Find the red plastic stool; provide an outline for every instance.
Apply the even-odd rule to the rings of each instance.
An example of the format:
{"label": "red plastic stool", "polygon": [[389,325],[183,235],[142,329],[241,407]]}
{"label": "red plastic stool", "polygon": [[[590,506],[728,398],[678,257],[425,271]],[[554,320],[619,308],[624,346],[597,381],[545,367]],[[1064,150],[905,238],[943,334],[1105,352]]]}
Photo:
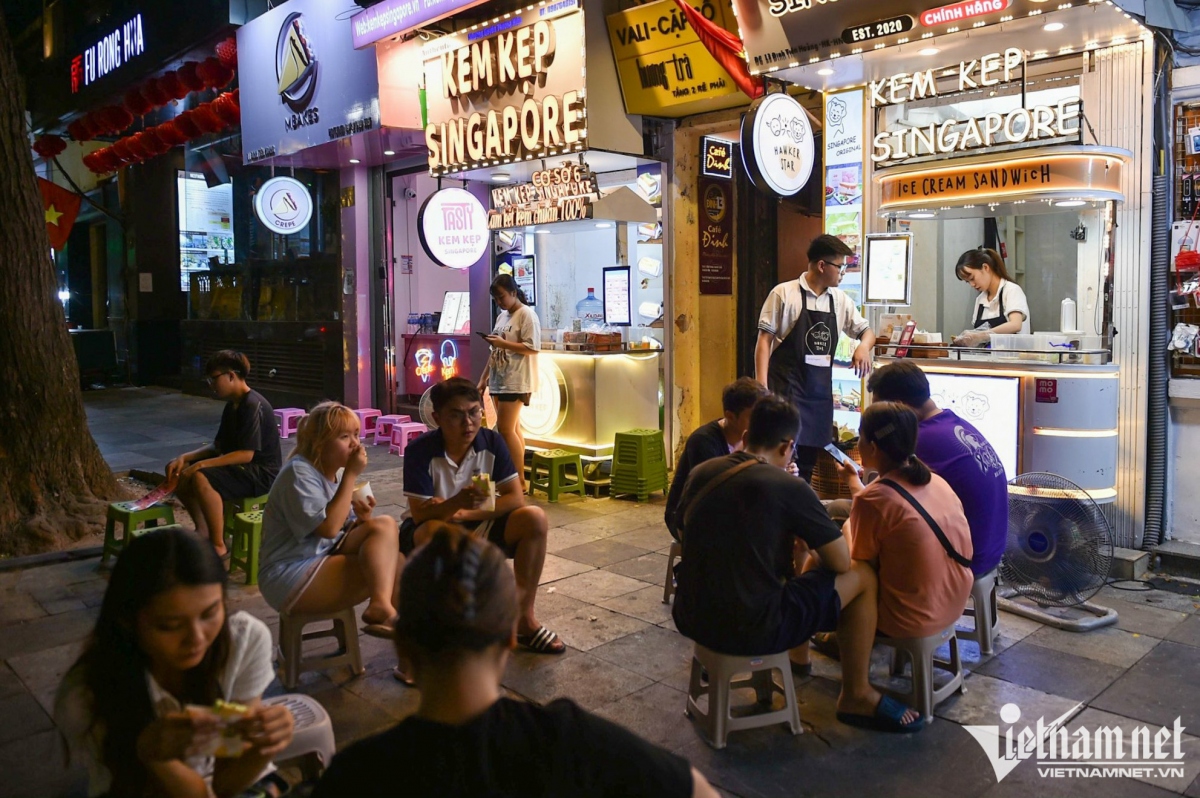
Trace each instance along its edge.
{"label": "red plastic stool", "polygon": [[286,439],[292,434],[298,431],[298,426],[300,421],[307,413],[304,409],[298,408],[275,408],[274,413],[279,431],[280,437]]}
{"label": "red plastic stool", "polygon": [[392,427],[396,423],[404,423],[411,422],[411,417],[407,415],[382,415],[377,419],[374,436],[373,445],[377,445],[390,443]]}
{"label": "red plastic stool", "polygon": [[369,437],[373,437],[376,431],[378,419],[382,416],[382,412],[378,409],[366,408],[353,410],[358,417],[360,422],[360,439],[365,439]]}
{"label": "red plastic stool", "polygon": [[389,454],[396,454],[403,457],[407,443],[425,433],[429,431],[425,424],[417,422],[399,422],[394,424],[392,428],[391,443],[389,447]]}

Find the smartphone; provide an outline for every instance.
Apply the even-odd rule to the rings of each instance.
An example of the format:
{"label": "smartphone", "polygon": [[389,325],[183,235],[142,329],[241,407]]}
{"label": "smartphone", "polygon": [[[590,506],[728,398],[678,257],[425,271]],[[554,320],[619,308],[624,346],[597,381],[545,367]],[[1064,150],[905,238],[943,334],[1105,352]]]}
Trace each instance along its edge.
{"label": "smartphone", "polygon": [[830,443],[823,448],[840,464],[847,464],[852,466],[861,472],[860,466],[851,458],[835,445]]}
{"label": "smartphone", "polygon": [[475,334],[486,340],[488,336],[488,334],[483,332],[476,331],[476,333]]}

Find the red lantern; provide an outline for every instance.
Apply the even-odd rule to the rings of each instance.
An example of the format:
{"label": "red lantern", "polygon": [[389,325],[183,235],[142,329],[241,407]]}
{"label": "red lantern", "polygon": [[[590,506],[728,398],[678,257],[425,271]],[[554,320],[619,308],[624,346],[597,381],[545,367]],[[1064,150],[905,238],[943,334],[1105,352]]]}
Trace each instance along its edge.
{"label": "red lantern", "polygon": [[151,110],[152,106],[151,102],[135,87],[127,92],[124,96],[124,104],[133,116],[141,116],[147,113]]}
{"label": "red lantern", "polygon": [[72,121],[67,127],[67,132],[75,142],[84,142],[89,140],[93,137],[87,127],[82,116]]}
{"label": "red lantern", "polygon": [[112,144],[110,148],[115,156],[123,162],[130,162],[134,160],[134,155],[130,147],[130,139],[126,138],[117,141]]}
{"label": "red lantern", "polygon": [[96,112],[101,123],[109,133],[118,133],[128,128],[134,121],[133,115],[123,106],[104,106]]}
{"label": "red lantern", "polygon": [[233,100],[230,92],[222,95],[211,103],[213,109],[220,118],[228,124],[232,125],[240,123],[240,109]]}
{"label": "red lantern", "polygon": [[193,120],[203,133],[214,133],[223,129],[226,125],[218,115],[213,110],[210,103],[205,103],[192,110]]}
{"label": "red lantern", "polygon": [[156,78],[151,78],[141,87],[141,92],[146,99],[155,107],[160,107],[167,104],[173,99],[164,88],[160,80]]}
{"label": "red lantern", "polygon": [[188,139],[178,129],[173,122],[167,122],[157,126],[153,129],[158,138],[171,147],[185,143]]}
{"label": "red lantern", "polygon": [[168,95],[173,99],[178,100],[184,99],[190,92],[183,84],[175,71],[168,71],[159,78],[159,84],[164,91]]}
{"label": "red lantern", "polygon": [[66,148],[66,144],[60,136],[47,134],[38,137],[34,142],[32,147],[34,151],[44,158],[52,158],[63,152]]}
{"label": "red lantern", "polygon": [[235,37],[231,36],[217,45],[215,49],[216,55],[221,64],[230,69],[236,69],[237,65],[237,46]]}
{"label": "red lantern", "polygon": [[144,146],[144,140],[141,133],[138,133],[123,139],[127,146],[132,160],[138,162],[145,160],[149,155]]}
{"label": "red lantern", "polygon": [[199,136],[203,133],[194,118],[194,111],[189,110],[181,114],[175,118],[174,123],[178,130],[190,140]]}
{"label": "red lantern", "polygon": [[198,73],[207,88],[220,88],[229,84],[234,76],[234,71],[223,65],[216,57],[209,57],[198,66]]}
{"label": "red lantern", "polygon": [[149,157],[154,157],[165,153],[172,147],[158,136],[153,127],[138,134],[141,138],[143,147],[146,151]]}
{"label": "red lantern", "polygon": [[176,74],[181,84],[190,91],[199,91],[204,89],[205,85],[203,80],[198,73],[198,62],[192,61],[187,61],[177,70]]}

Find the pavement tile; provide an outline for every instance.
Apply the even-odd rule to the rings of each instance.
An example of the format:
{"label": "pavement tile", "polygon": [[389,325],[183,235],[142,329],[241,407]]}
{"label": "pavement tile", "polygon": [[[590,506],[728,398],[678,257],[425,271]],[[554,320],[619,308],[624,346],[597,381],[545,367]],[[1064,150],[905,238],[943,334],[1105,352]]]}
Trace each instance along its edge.
{"label": "pavement tile", "polygon": [[628,532],[613,536],[612,540],[652,551],[660,551],[665,548],[669,548],[674,540],[661,521],[657,524],[648,526]]}
{"label": "pavement tile", "polygon": [[383,731],[390,728],[396,724],[398,718],[383,709],[376,701],[366,699],[348,689],[329,688],[309,694],[315,699],[320,702],[329,714],[336,731],[336,740],[339,748],[343,748],[356,741]]}
{"label": "pavement tile", "polygon": [[644,528],[646,524],[645,519],[626,513],[615,513],[606,515],[600,515],[590,519],[564,525],[566,529],[595,535],[606,538]]}
{"label": "pavement tile", "polygon": [[1085,657],[1123,668],[1130,668],[1159,643],[1158,639],[1124,631],[1113,627],[1107,627],[1083,633],[1071,632],[1047,626],[1027,637],[1024,642],[1031,643],[1068,654]]}
{"label": "pavement tile", "polygon": [[590,570],[559,580],[554,584],[559,592],[588,603],[599,603],[646,587],[646,583],[631,578],[601,570]]}
{"label": "pavement tile", "polygon": [[[1183,776],[1170,775],[1166,772],[1156,773],[1154,777],[1140,775],[1135,777],[1140,781],[1182,794],[1200,775],[1200,737],[1183,734],[1181,747],[1183,755],[1182,761],[1177,763],[1173,760],[1162,764],[1163,769],[1180,768],[1185,772]],[[1068,730],[1072,735],[1079,729],[1085,729],[1094,733],[1100,727],[1121,728],[1125,743],[1125,761],[1135,761],[1129,748],[1133,730],[1148,725],[1139,721],[1090,708],[1083,711],[1068,724]],[[1152,743],[1160,728],[1156,726],[1148,726],[1149,738]],[[1168,754],[1173,753],[1171,744],[1164,747]],[[1093,755],[1093,759],[1101,759],[1103,756]]]}
{"label": "pavement tile", "polygon": [[0,663],[0,698],[5,698],[28,691],[28,689],[17,674],[5,663]]}
{"label": "pavement tile", "polygon": [[0,746],[0,773],[4,774],[0,786],[0,793],[9,798],[45,798],[49,796],[86,796],[88,780],[86,769],[78,761],[72,761],[69,768],[64,767],[65,757],[60,734],[56,728],[16,739]]}
{"label": "pavement tile", "polygon": [[1200,616],[1188,616],[1185,621],[1172,629],[1165,637],[1168,640],[1193,646],[1200,647]]}
{"label": "pavement tile", "polygon": [[977,668],[977,672],[1052,694],[1087,702],[1103,691],[1125,672],[1123,668],[1087,658],[1046,648],[1027,640],[1002,652]]}
{"label": "pavement tile", "polygon": [[545,622],[565,614],[573,613],[589,605],[587,603],[558,592],[557,588],[552,583],[539,586],[537,596],[535,600],[535,611],[539,620]]}
{"label": "pavement tile", "polygon": [[592,649],[590,653],[594,656],[656,681],[661,681],[670,677],[682,668],[690,668],[693,651],[693,643],[678,633],[654,626],[650,626]]}
{"label": "pavement tile", "polygon": [[0,660],[7,660],[19,655],[37,652],[82,639],[92,632],[100,608],[88,608],[81,610],[50,616],[4,627],[3,632],[0,636]]}
{"label": "pavement tile", "polygon": [[150,465],[156,466],[161,465],[161,459],[148,456],[143,453],[120,450],[122,451],[102,451],[104,458],[109,467],[115,471],[124,470],[135,467]]}
{"label": "pavement tile", "polygon": [[[420,701],[420,693],[416,688],[404,685],[393,676],[392,668],[371,674],[347,683],[345,689],[381,709],[393,718],[393,723],[404,719],[417,711]],[[339,738],[339,747],[343,747]]]}
{"label": "pavement tile", "polygon": [[1034,719],[1041,715],[1049,721],[1076,707],[1080,702],[981,674],[975,672],[966,681],[967,693],[953,695],[934,708],[934,715],[963,725],[1000,725],[1000,710],[1005,704],[1014,703],[1019,707],[1024,718]]}
{"label": "pavement tile", "polygon": [[619,543],[615,543],[608,539],[601,539],[555,552],[559,557],[585,563],[598,568],[629,560],[649,553],[647,550]]}
{"label": "pavement tile", "polygon": [[656,683],[599,708],[596,714],[621,725],[651,743],[670,749],[682,746],[695,739],[695,732],[684,719],[683,711],[686,704],[686,694],[660,683]]}
{"label": "pavement tile", "polygon": [[1144,658],[1131,668],[1103,693],[1091,702],[1092,707],[1139,720],[1160,725],[1171,725],[1175,717],[1181,717],[1183,724],[1190,729],[1200,729],[1200,691],[1196,690],[1200,682],[1200,648],[1169,641],[1160,643]]}
{"label": "pavement tile", "polygon": [[539,585],[543,585],[577,575],[589,571],[594,570],[592,566],[559,557],[553,554],[546,554]]}
{"label": "pavement tile", "polygon": [[0,700],[0,718],[4,718],[4,723],[0,724],[0,745],[10,741],[55,728],[54,723],[50,716],[30,693],[19,693]]}
{"label": "pavement tile", "polygon": [[41,617],[47,614],[46,610],[28,593],[7,590],[0,593],[0,627]]}
{"label": "pavement tile", "polygon": [[[1148,605],[1152,607],[1190,613],[1196,610],[1195,604],[1200,603],[1200,598],[1154,589],[1146,591],[1120,590],[1111,586],[1102,587],[1092,601],[1102,606],[1113,606],[1113,601]],[[1115,604],[1119,612],[1121,604]]]}
{"label": "pavement tile", "polygon": [[1123,601],[1119,604],[1113,601],[1108,604],[1118,611],[1117,628],[1128,632],[1141,634],[1162,639],[1169,638],[1170,633],[1193,616],[1187,613],[1146,604]]}
{"label": "pavement tile", "polygon": [[514,679],[506,674],[504,684],[530,700],[544,704],[558,697],[568,697],[585,709],[594,710],[650,685],[651,680],[586,653],[561,659],[541,669],[531,678]]}
{"label": "pavement tile", "polygon": [[564,550],[601,539],[596,535],[583,532],[569,530],[561,527],[556,527],[548,531],[547,552],[556,553]]}
{"label": "pavement tile", "polygon": [[609,642],[649,627],[648,623],[596,606],[586,606],[572,613],[565,613],[555,618],[553,629],[568,646],[584,651],[588,651]]}
{"label": "pavement tile", "polygon": [[540,678],[541,673],[556,666],[561,662],[581,654],[579,650],[568,647],[564,653],[559,655],[538,654],[519,647],[511,652],[501,682],[504,687],[513,691],[519,695],[526,696],[525,690],[531,690]]}
{"label": "pavement tile", "polygon": [[83,651],[85,641],[81,640],[37,652],[13,657],[8,660],[8,664],[21,680],[25,687],[31,692],[48,714],[54,714],[54,698],[62,678],[75,662]]}
{"label": "pavement tile", "polygon": [[665,577],[668,558],[663,554],[652,552],[630,559],[604,566],[603,570],[631,577],[652,584],[656,582],[661,584]]}
{"label": "pavement tile", "polygon": [[648,586],[639,590],[601,602],[599,606],[655,624],[659,624],[671,619],[671,612],[672,604],[662,604],[662,588],[657,586]]}

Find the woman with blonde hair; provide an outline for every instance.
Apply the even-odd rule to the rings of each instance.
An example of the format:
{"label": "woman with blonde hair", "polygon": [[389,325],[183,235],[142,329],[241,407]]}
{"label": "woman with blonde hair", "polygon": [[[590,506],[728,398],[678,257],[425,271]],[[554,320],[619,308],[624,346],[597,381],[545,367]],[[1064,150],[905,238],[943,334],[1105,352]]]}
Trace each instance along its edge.
{"label": "woman with blonde hair", "polygon": [[972,315],[973,329],[964,331],[953,340],[957,346],[981,346],[989,342],[991,334],[1029,333],[1031,328],[1028,300],[1021,286],[1010,280],[1001,255],[994,250],[982,247],[962,253],[955,267],[955,276],[979,292]]}
{"label": "woman with blonde hair", "polygon": [[367,465],[367,454],[359,439],[359,419],[348,407],[331,401],[317,405],[300,423],[294,455],[283,467],[271,490],[263,522],[263,534],[259,583],[265,600],[279,612],[321,613],[338,611],[370,599],[362,617],[366,633],[390,639],[395,610],[398,575],[403,564],[396,521],[388,516],[373,516],[374,497],[363,502],[352,499],[357,479]]}

